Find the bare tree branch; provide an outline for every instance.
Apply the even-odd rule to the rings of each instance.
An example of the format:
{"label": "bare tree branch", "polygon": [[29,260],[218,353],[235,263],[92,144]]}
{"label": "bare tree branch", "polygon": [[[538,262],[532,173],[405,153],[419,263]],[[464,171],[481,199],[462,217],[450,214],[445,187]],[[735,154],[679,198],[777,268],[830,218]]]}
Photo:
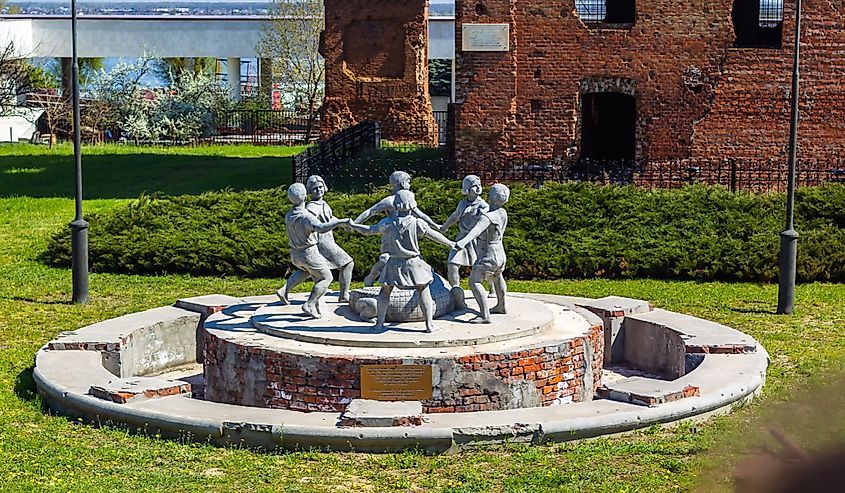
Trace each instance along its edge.
{"label": "bare tree branch", "polygon": [[22,103],[23,98],[32,88],[31,81],[33,68],[26,57],[16,49],[14,42],[10,41],[6,46],[0,48],[0,116],[14,115]]}
{"label": "bare tree branch", "polygon": [[265,24],[257,50],[263,58],[268,58],[272,60],[274,80],[278,83],[283,93],[283,102],[293,110],[304,113],[308,118],[308,128],[306,132],[306,139],[310,139],[312,132],[316,130],[316,124],[324,94],[324,61],[319,52],[320,36],[324,26],[324,13],[322,0],[275,0],[270,20]]}

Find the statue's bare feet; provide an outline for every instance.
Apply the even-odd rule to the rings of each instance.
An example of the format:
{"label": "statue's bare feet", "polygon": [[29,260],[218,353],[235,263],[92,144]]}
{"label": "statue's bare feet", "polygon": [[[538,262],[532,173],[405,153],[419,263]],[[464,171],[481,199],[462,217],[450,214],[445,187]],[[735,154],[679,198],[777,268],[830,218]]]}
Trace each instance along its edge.
{"label": "statue's bare feet", "polygon": [[281,288],[276,291],[276,294],[280,301],[282,305],[286,305],[290,304],[290,303],[287,297],[287,293],[285,292],[284,288]]}
{"label": "statue's bare feet", "polygon": [[433,324],[431,325],[427,325],[425,331],[428,333],[432,333],[438,331],[439,329],[440,328]]}
{"label": "statue's bare feet", "polygon": [[379,331],[377,332],[382,332],[386,329],[384,329],[384,325],[379,323],[376,323],[374,326],[374,330]]}
{"label": "statue's bare feet", "polygon": [[302,307],[302,311],[306,314],[314,318],[320,318],[320,314],[319,312],[313,304],[306,302]]}
{"label": "statue's bare feet", "polygon": [[339,294],[338,301],[340,303],[345,303],[349,302],[349,296],[347,295],[340,296]]}
{"label": "statue's bare feet", "polygon": [[469,321],[469,323],[476,324],[489,324],[492,322],[488,319],[486,319],[481,316],[477,316]]}
{"label": "statue's bare feet", "polygon": [[490,310],[491,313],[500,314],[507,314],[506,309],[504,305],[502,304],[498,304],[493,307]]}

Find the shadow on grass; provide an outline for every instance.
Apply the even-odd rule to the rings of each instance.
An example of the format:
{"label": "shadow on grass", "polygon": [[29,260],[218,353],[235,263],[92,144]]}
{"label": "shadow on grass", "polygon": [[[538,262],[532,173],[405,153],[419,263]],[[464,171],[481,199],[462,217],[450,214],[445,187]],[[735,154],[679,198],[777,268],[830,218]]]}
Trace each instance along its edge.
{"label": "shadow on grass", "polygon": [[34,366],[31,366],[18,374],[15,380],[14,391],[19,398],[25,401],[33,401],[37,396],[36,386],[33,375],[34,370]]}
{"label": "shadow on grass", "polygon": [[31,298],[14,296],[9,298],[10,300],[15,301],[19,301],[29,303],[41,304],[48,305],[71,305],[74,303],[70,300],[40,300]]}
{"label": "shadow on grass", "polygon": [[752,314],[765,315],[777,315],[777,312],[774,310],[758,308],[729,307],[730,311],[738,313]]}
{"label": "shadow on grass", "polygon": [[[137,198],[140,194],[158,192],[168,195],[194,194],[229,188],[236,190],[257,190],[282,186],[291,182],[291,157],[228,157],[209,155],[173,154],[138,154],[83,155],[83,187],[85,199]],[[41,154],[37,155],[0,155],[0,197],[26,196],[31,197],[74,197],[75,175],[72,155]]]}

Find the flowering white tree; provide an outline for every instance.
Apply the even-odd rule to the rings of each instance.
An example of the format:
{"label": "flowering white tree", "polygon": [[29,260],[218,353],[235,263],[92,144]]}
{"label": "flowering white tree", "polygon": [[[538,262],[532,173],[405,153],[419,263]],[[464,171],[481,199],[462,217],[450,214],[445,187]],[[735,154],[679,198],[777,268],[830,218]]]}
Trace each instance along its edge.
{"label": "flowering white tree", "polygon": [[116,65],[110,72],[101,71],[92,88],[92,99],[102,106],[96,113],[102,118],[113,118],[119,127],[135,139],[146,140],[178,140],[185,141],[210,135],[214,130],[214,115],[233,109],[234,103],[224,85],[212,73],[185,71],[167,87],[153,90],[146,87],[142,81],[162,62],[156,59],[145,57],[133,63]]}
{"label": "flowering white tree", "polygon": [[149,117],[152,132],[162,138],[178,140],[188,140],[199,137],[206,137],[214,132],[214,116],[233,109],[235,104],[224,84],[213,75],[201,72],[197,73],[186,71],[166,90],[158,94],[155,106]]}

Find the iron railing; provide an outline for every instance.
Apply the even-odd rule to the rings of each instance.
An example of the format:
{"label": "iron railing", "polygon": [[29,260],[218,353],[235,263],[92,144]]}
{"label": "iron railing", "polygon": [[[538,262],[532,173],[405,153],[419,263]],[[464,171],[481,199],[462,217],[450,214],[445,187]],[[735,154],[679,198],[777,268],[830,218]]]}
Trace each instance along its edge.
{"label": "iron railing", "polygon": [[279,110],[233,110],[215,116],[215,132],[208,140],[214,143],[221,144],[232,143],[236,144],[271,145],[282,145],[305,144],[317,141],[319,137],[319,119],[314,115],[305,115]]}
{"label": "iron railing", "polygon": [[[786,191],[788,174],[785,158],[764,160],[728,158],[723,159],[690,158],[652,161],[638,165],[629,160],[592,160],[584,159],[564,164],[546,162],[516,163],[500,166],[459,165],[454,178],[469,174],[477,174],[487,183],[500,181],[531,183],[539,186],[548,181],[582,181],[606,184],[632,184],[647,188],[675,188],[690,184],[722,185],[733,191],[741,190],[758,191]],[[845,183],[845,158],[835,158],[827,160],[813,159],[798,160],[796,171],[796,185],[801,186],[817,186],[828,182]]]}
{"label": "iron railing", "polygon": [[320,142],[315,146],[309,148],[292,158],[292,174],[294,181],[303,182],[312,174],[318,174],[327,179],[341,170],[353,160],[361,156],[365,150],[379,147],[381,140],[378,122],[363,122],[336,133],[328,139]]}

